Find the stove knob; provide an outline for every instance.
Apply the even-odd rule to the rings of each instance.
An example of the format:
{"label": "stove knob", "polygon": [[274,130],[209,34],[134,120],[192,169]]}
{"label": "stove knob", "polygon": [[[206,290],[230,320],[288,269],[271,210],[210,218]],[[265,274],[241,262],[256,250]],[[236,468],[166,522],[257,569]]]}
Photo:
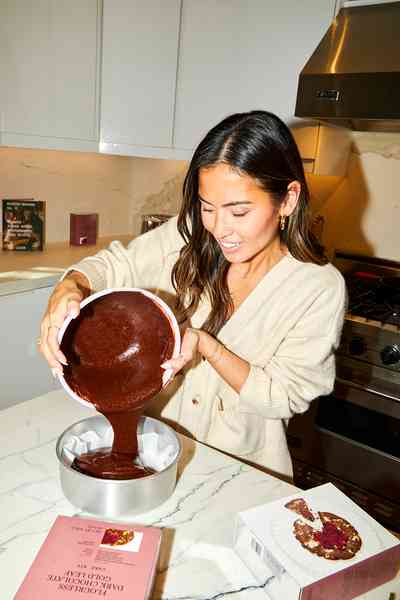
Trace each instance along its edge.
{"label": "stove knob", "polygon": [[352,355],[357,356],[361,355],[365,352],[367,348],[365,343],[361,337],[355,337],[350,340],[349,345],[349,353]]}
{"label": "stove knob", "polygon": [[396,363],[400,361],[400,347],[397,344],[385,346],[380,353],[381,359],[384,365],[391,365]]}

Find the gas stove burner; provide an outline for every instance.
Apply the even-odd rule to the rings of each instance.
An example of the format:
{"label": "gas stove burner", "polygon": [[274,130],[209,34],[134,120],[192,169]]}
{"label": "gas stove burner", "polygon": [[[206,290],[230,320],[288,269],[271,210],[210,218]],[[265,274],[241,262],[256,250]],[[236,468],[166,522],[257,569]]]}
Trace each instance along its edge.
{"label": "gas stove burner", "polygon": [[367,273],[356,273],[350,273],[345,275],[349,298],[349,313],[353,315],[373,320],[378,321],[384,324],[391,324],[396,326],[400,326],[400,278],[394,277],[382,277]]}

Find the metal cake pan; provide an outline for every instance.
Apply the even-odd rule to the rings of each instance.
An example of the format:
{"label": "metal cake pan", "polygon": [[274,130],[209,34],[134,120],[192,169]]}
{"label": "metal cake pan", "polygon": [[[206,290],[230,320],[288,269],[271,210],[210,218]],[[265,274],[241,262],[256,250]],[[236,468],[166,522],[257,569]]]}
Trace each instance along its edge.
{"label": "metal cake pan", "polygon": [[162,470],[154,474],[139,479],[125,480],[106,480],[86,475],[77,471],[71,467],[63,450],[73,436],[81,437],[85,432],[94,431],[102,438],[110,424],[103,415],[97,415],[82,420],[72,425],[63,432],[58,439],[56,447],[56,452],[59,463],[59,470],[61,486],[64,494],[68,501],[78,509],[101,517],[116,518],[126,515],[134,515],[147,512],[159,506],[170,497],[176,487],[177,468],[181,451],[181,443],[177,434],[171,427],[160,421],[151,417],[142,417],[139,425],[141,430],[145,433],[146,429],[150,429],[160,435],[165,436],[168,442],[174,445],[176,452],[175,459]]}

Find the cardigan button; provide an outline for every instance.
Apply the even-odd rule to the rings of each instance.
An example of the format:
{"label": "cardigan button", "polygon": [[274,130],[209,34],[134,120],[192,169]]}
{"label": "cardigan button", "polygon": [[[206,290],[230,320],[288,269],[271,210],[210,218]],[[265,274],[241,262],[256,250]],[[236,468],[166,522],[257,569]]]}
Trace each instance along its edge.
{"label": "cardigan button", "polygon": [[192,404],[195,406],[199,405],[200,401],[198,396],[194,396],[196,397],[192,398]]}

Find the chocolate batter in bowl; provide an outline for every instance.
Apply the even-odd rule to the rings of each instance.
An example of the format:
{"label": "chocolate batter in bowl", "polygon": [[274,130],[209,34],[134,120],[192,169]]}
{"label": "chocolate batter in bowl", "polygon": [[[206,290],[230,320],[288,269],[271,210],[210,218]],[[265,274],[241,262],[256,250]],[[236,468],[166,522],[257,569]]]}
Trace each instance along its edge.
{"label": "chocolate batter in bowl", "polygon": [[154,294],[138,288],[120,288],[106,290],[92,295],[82,302],[80,315],[75,319],[68,319],[59,333],[60,347],[67,359],[61,383],[69,394],[77,400],[95,408],[107,418],[113,428],[114,438],[112,448],[102,448],[82,455],[74,461],[72,467],[84,474],[103,479],[133,479],[151,475],[153,471],[138,463],[137,425],[146,405],[169,381],[171,373],[163,370],[160,364],[179,353],[180,343],[179,327],[173,314],[167,305]]}

